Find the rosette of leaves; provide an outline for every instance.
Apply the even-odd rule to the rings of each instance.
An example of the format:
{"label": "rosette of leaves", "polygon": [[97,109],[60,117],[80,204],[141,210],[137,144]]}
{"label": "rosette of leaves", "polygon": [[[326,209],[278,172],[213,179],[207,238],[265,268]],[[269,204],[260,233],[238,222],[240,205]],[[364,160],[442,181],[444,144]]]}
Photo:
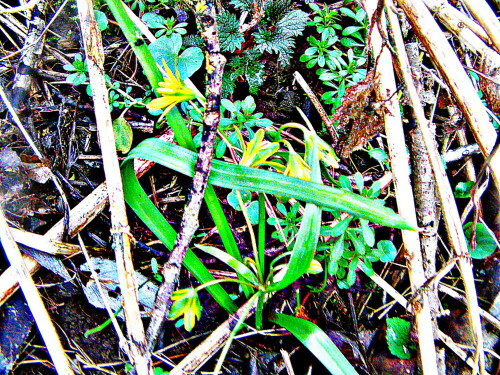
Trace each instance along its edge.
{"label": "rosette of leaves", "polygon": [[[301,35],[306,25],[308,18],[308,14],[300,10],[296,9],[290,0],[272,0],[266,2],[263,7],[263,16],[257,26],[257,31],[252,34],[254,38],[255,44],[254,50],[261,53],[265,52],[278,54],[278,61],[285,66],[289,63],[293,50],[295,37]],[[225,10],[218,17],[219,37],[222,51],[233,52],[241,48],[245,39],[239,28],[239,22],[236,16]],[[234,0],[230,2],[236,8],[244,11],[253,12],[256,5],[258,9],[263,5],[259,2],[240,0]]]}
{"label": "rosette of leaves", "polygon": [[294,37],[301,35],[307,23],[308,18],[308,14],[300,10],[294,8],[290,0],[276,0],[266,2],[264,9],[265,16],[258,25],[258,31],[253,34],[256,44],[255,49],[260,52],[278,53],[278,62],[284,65],[288,65],[292,54],[295,43]]}
{"label": "rosette of leaves", "polygon": [[158,14],[151,12],[146,13],[142,16],[142,20],[152,29],[160,29],[154,33],[155,37],[158,38],[163,35],[167,36],[167,37],[175,33],[181,35],[185,35],[187,32],[185,28],[188,24],[185,22],[175,23],[177,22],[174,17],[165,18]]}

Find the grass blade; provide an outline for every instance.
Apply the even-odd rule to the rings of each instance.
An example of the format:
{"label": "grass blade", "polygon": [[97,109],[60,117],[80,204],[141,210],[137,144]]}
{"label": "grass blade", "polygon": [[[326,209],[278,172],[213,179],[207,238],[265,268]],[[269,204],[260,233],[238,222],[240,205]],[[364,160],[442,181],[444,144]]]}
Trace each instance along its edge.
{"label": "grass blade", "polygon": [[278,313],[272,315],[270,320],[291,332],[298,340],[302,342],[331,373],[335,375],[356,375],[358,374],[354,368],[345,357],[342,353],[324,332],[318,326],[311,322],[303,319]]}
{"label": "grass blade", "polygon": [[[303,275],[308,269],[314,256],[319,238],[322,220],[322,209],[313,203],[307,203],[301,224],[297,235],[292,253],[283,278],[269,287],[266,291],[276,291],[284,288],[291,284]],[[314,146],[310,163],[312,167],[311,180],[321,184],[320,166],[318,158],[317,148]]]}
{"label": "grass blade", "polygon": [[[147,227],[156,235],[169,250],[173,248],[177,234],[176,232],[154,205],[143,190],[138,181],[135,175],[133,163],[128,163],[122,166],[122,176],[124,187],[125,200]],[[202,284],[215,279],[191,250],[188,250],[183,264],[196,278]],[[217,302],[227,311],[231,313],[236,311],[236,306],[227,293],[220,285],[216,284],[206,288]]]}
{"label": "grass blade", "polygon": [[[309,203],[313,203],[325,209],[336,209],[346,212],[382,225],[403,229],[416,230],[411,225],[389,208],[375,204],[372,200],[347,191],[311,182],[305,181],[264,170],[231,164],[222,161],[214,160],[209,182],[215,185],[231,189],[261,192],[284,196],[290,196]],[[131,151],[125,160],[124,165],[128,164],[135,158],[141,158],[154,161],[185,175],[192,176],[197,154],[181,147],[153,137],[144,141]]]}

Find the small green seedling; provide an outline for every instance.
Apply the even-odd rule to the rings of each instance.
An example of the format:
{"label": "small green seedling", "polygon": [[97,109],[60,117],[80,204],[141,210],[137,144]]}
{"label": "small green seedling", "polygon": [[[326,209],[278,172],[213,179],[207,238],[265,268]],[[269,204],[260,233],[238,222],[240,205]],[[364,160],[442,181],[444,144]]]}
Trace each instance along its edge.
{"label": "small green seedling", "polygon": [[87,64],[86,59],[84,60],[81,54],[76,54],[73,64],[68,64],[63,66],[63,69],[69,72],[74,72],[67,77],[65,82],[76,86],[84,84],[88,84],[89,80],[88,75],[88,68]]}

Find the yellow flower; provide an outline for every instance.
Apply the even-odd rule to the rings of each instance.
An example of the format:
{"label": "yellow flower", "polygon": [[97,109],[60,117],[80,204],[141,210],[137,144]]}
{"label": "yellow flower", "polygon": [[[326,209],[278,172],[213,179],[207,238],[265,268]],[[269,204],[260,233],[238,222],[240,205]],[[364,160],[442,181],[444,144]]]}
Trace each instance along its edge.
{"label": "yellow flower", "polygon": [[310,181],[311,177],[311,168],[307,164],[302,157],[292,150],[289,150],[289,158],[287,166],[284,172],[284,175],[301,179],[301,180]]}
{"label": "yellow flower", "polygon": [[189,332],[193,329],[195,324],[201,317],[201,305],[196,291],[192,288],[188,288],[175,291],[174,292],[170,300],[174,301],[170,309],[168,319],[174,320],[182,316],[184,319],[184,328]]}
{"label": "yellow flower", "polygon": [[182,102],[194,99],[196,95],[190,88],[186,86],[180,78],[177,68],[175,76],[165,62],[163,63],[166,74],[163,81],[159,83],[159,87],[156,91],[162,96],[152,100],[147,106],[148,109],[153,110],[157,110],[165,108],[164,114],[168,113],[174,106]]}
{"label": "yellow flower", "polygon": [[[276,142],[268,142],[264,140],[265,132],[263,129],[259,129],[252,140],[245,144],[242,140],[241,136],[239,137],[242,142],[243,148],[243,154],[239,164],[242,165],[256,168],[265,165],[274,167],[279,170],[283,167],[281,164],[267,160],[271,157],[279,150],[279,144]],[[236,129],[236,130],[240,136],[240,129]]]}

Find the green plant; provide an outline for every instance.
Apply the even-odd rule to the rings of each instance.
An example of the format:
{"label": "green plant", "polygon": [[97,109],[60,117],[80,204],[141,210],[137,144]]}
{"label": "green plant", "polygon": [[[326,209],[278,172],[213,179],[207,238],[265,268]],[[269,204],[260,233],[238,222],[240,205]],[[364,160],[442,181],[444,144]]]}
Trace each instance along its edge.
{"label": "green plant", "polygon": [[84,84],[88,84],[89,79],[88,78],[88,69],[86,60],[83,59],[82,55],[78,53],[75,56],[73,64],[67,64],[63,66],[63,69],[69,72],[74,72],[67,77],[65,82],[76,86]]}
{"label": "green plant", "polygon": [[233,52],[238,49],[240,49],[244,41],[244,37],[239,28],[239,22],[235,15],[230,12],[226,10],[222,10],[222,12],[217,16],[218,28],[220,43],[221,50],[225,52]]}
{"label": "green plant", "polygon": [[333,87],[335,90],[328,91],[323,94],[322,97],[326,104],[333,104],[336,100],[336,98],[341,98],[344,96],[346,88],[364,79],[367,73],[365,68],[360,68],[366,63],[366,59],[364,57],[355,55],[352,49],[349,49],[346,54],[347,62],[340,56],[333,60],[326,61],[327,68],[318,69],[317,72],[319,78],[326,86]]}
{"label": "green plant", "polygon": [[457,198],[469,198],[471,197],[471,193],[474,186],[474,181],[468,181],[464,182],[460,182],[455,186],[454,195]]}
{"label": "green plant", "polygon": [[[377,261],[388,262],[393,261],[397,254],[397,250],[391,241],[385,240],[381,240],[375,243],[375,236],[373,228],[369,226],[369,221],[365,219],[359,219],[359,226],[352,226],[354,221],[358,221],[356,217],[352,216],[342,219],[338,212],[332,212],[338,221],[336,225],[332,227],[328,226],[322,226],[321,235],[330,238],[328,241],[320,243],[317,249],[323,251],[328,273],[337,278],[337,283],[340,288],[349,288],[356,282],[356,272],[358,268],[362,269],[369,277],[374,273],[372,264]],[[369,189],[364,188],[364,182],[361,174],[355,174],[357,186],[362,195],[373,199],[374,204],[380,204],[381,202],[375,199],[378,195],[380,191],[378,184],[375,184]],[[352,187],[350,181],[344,176],[340,176],[339,181],[340,185],[348,191],[352,191]]]}
{"label": "green plant", "polygon": [[166,19],[162,16],[155,13],[150,12],[146,13],[142,16],[142,20],[152,29],[160,29],[154,33],[155,37],[159,37],[163,35],[168,37],[175,33],[181,35],[185,35],[187,32],[185,28],[188,24],[184,22],[178,23],[176,25],[176,21],[174,17],[170,17]]}
{"label": "green plant", "polygon": [[386,338],[389,349],[392,354],[401,359],[409,359],[412,357],[412,353],[416,348],[415,343],[411,341],[410,337],[410,322],[407,321],[400,318],[389,318],[386,320],[387,324]]}
{"label": "green plant", "polygon": [[[482,223],[478,223],[474,225],[470,222],[464,225],[465,234],[467,239],[467,243],[471,257],[475,259],[483,259],[491,255],[496,250],[499,245],[494,234],[489,227]],[[474,240],[472,238],[474,232]]]}
{"label": "green plant", "polygon": [[327,62],[334,62],[342,56],[342,52],[337,49],[329,49],[339,40],[334,34],[334,36],[322,34],[320,41],[313,36],[309,36],[307,39],[311,47],[307,48],[303,55],[299,58],[301,62],[306,62],[306,68],[312,68],[317,65],[323,68]]}
{"label": "green plant", "polygon": [[[354,10],[343,6],[339,12],[331,9],[326,5],[320,7],[315,4],[310,4],[311,9],[316,13],[312,21],[307,24],[313,26],[320,35],[320,40],[313,36],[308,37],[309,46],[299,60],[305,62],[307,68],[314,68],[317,64],[320,68],[316,72],[322,82],[326,85],[335,89],[323,93],[322,98],[326,104],[333,104],[335,109],[339,106],[344,95],[346,88],[366,78],[366,69],[361,68],[366,62],[363,50],[356,47],[364,47],[368,24],[367,26],[366,12],[360,7]],[[343,27],[338,23],[342,14],[350,18],[357,24]],[[348,47],[347,51],[343,52],[342,47]],[[337,31],[341,31],[339,36]]]}
{"label": "green plant", "polygon": [[338,11],[330,8],[326,3],[321,7],[314,3],[309,4],[309,6],[316,14],[313,19],[313,20],[307,23],[308,26],[315,26],[318,33],[327,38],[330,36],[336,36],[336,30],[341,30],[342,26],[337,23],[340,18],[338,15]]}
{"label": "green plant", "polygon": [[[271,126],[272,122],[268,119],[263,118],[263,114],[259,112],[255,112],[256,108],[255,99],[251,96],[247,96],[244,100],[232,102],[227,99],[221,99],[221,112],[224,117],[220,119],[219,129],[223,140],[218,140],[215,147],[215,152],[217,157],[222,157],[225,153],[228,146],[233,147],[242,147],[240,140],[241,131],[244,130],[247,132],[247,137],[251,140],[255,135],[253,128],[257,127],[261,127],[265,128]],[[195,144],[199,144],[201,140],[201,131],[195,138]],[[191,112],[192,116],[200,118],[198,114]]]}
{"label": "green plant", "polygon": [[275,231],[271,234],[271,237],[281,240],[283,242],[288,243],[296,234],[298,230],[299,225],[303,217],[297,217],[297,214],[300,207],[300,202],[295,202],[288,212],[286,207],[282,202],[278,202],[276,206],[277,210],[283,215],[283,218],[273,217],[268,218],[267,223],[274,226],[279,225],[281,228]]}
{"label": "green plant", "polygon": [[146,10],[147,4],[148,3],[155,3],[155,0],[125,0],[125,4],[126,3],[130,4],[130,9],[133,10],[137,9],[142,13]]}
{"label": "green plant", "polygon": [[242,78],[248,83],[250,94],[256,95],[260,86],[263,84],[265,71],[262,63],[260,60],[262,54],[254,50],[248,50],[239,55],[233,57],[228,61],[227,66],[231,68],[231,69],[224,73],[223,90],[223,96],[227,96],[234,92],[235,82],[241,78]]}
{"label": "green plant", "polygon": [[[256,94],[259,87],[264,82],[264,67],[261,59],[262,53],[277,54],[279,64],[288,65],[290,61],[295,43],[295,37],[300,36],[305,27],[308,17],[307,13],[295,8],[291,0],[271,0],[264,2],[258,1],[234,0],[230,2],[235,8],[244,12],[248,12],[258,21],[248,26],[252,31],[253,43],[245,43],[245,35],[236,15],[227,10],[223,10],[217,19],[218,23],[221,50],[227,52],[238,53],[229,59],[228,67],[232,68],[225,73],[223,92],[226,97],[233,92],[235,79],[244,78],[249,84],[251,93]],[[247,45],[253,45],[248,49]]]}
{"label": "green plant", "polygon": [[[259,194],[259,210],[258,235],[252,240],[253,258],[242,259],[217,196],[211,185],[206,188],[205,199],[223,242],[224,250],[198,244],[198,247],[235,269],[238,279],[216,280],[191,250],[187,251],[183,264],[210,293],[223,308],[230,312],[235,312],[235,304],[220,283],[228,281],[241,283],[249,304],[237,323],[233,334],[242,327],[253,303],[257,304],[257,327],[262,326],[262,313],[266,295],[286,287],[310,270],[317,271],[317,265],[313,261],[320,230],[323,210],[341,210],[377,223],[408,229],[414,229],[391,210],[383,206],[373,205],[373,200],[345,190],[323,185],[320,173],[320,160],[331,164],[336,160],[327,146],[312,130],[304,133],[305,151],[303,157],[289,148],[288,166],[281,165],[281,173],[255,168],[275,164],[271,159],[276,153],[276,145],[265,140],[263,128],[257,131],[252,139],[245,140],[242,134],[252,128],[248,123],[253,121],[255,126],[264,119],[254,116],[255,106],[250,99],[240,102],[240,108],[231,103],[229,125],[237,135],[240,148],[241,163],[237,165],[214,159],[209,183],[238,191],[250,190],[254,192],[293,197],[306,203],[305,209],[292,251],[286,252],[266,263],[265,256],[265,211],[262,194]],[[127,203],[168,249],[172,249],[177,233],[149,199],[141,187],[134,171],[134,159],[139,158],[153,161],[182,174],[193,176],[197,155],[191,133],[176,107],[170,105],[172,101],[163,99],[169,110],[165,116],[174,133],[178,145],[155,138],[147,139],[129,152],[122,165],[122,175]],[[156,94],[163,94],[158,91],[162,77],[150,51],[137,41],[138,31],[128,18],[121,1],[108,0],[108,4],[134,50]],[[312,350],[322,357],[333,351],[326,346],[333,344],[315,334],[319,329],[309,323],[297,323],[290,325],[278,317],[277,324],[287,325],[299,336],[301,326],[303,330],[300,338],[310,349],[313,342],[319,343],[319,347]],[[178,305],[171,316],[184,316],[188,328],[198,318],[200,307],[196,301],[197,292],[194,288],[177,294]],[[307,168],[306,181],[293,177],[305,164]],[[163,92],[164,97],[176,95],[173,84],[161,88],[172,90]],[[238,192],[241,207],[248,223],[245,205]],[[344,374],[349,364],[338,365]],[[331,360],[338,364],[341,359],[332,358],[330,353]],[[230,339],[222,353],[227,352]],[[253,229],[249,223],[251,238]],[[288,168],[288,175],[283,174]]]}
{"label": "green plant", "polygon": [[256,44],[255,49],[260,52],[278,53],[278,61],[284,65],[288,65],[295,45],[294,38],[300,36],[306,25],[308,17],[307,13],[300,10],[294,9],[290,0],[270,0],[265,3],[264,10],[265,15],[258,25],[258,30],[253,34]]}

